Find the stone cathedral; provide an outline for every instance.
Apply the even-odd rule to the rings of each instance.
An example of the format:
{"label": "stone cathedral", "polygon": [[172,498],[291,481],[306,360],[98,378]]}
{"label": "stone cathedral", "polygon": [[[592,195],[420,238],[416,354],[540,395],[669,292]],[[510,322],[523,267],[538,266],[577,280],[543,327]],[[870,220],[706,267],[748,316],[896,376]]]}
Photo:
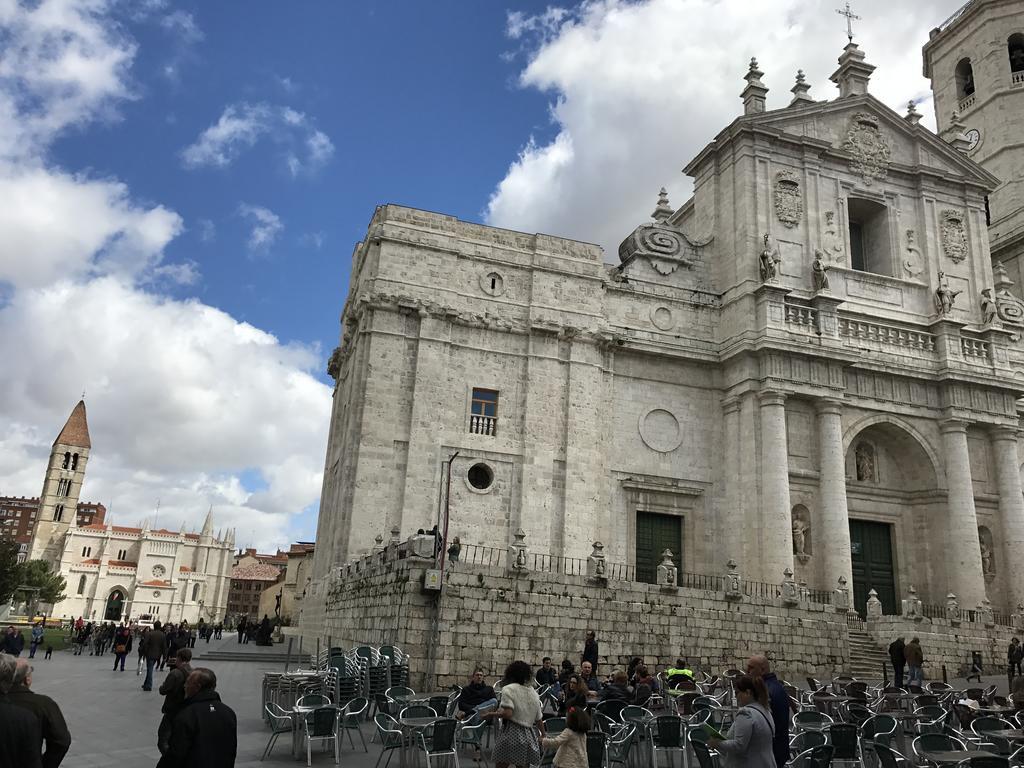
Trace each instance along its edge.
{"label": "stone cathedral", "polygon": [[636,581],[652,581],[667,548],[681,573],[716,574],[734,559],[746,579],[778,584],[788,569],[812,590],[832,590],[844,579],[860,612],[874,589],[886,614],[897,613],[909,594],[940,607],[952,593],[964,608],[1013,613],[1024,601],[1024,527],[1018,399],[1024,395],[1024,175],[1024,2],[975,0],[933,32],[923,52],[925,74],[932,80],[939,135],[924,127],[913,103],[900,115],[870,93],[874,67],[852,38],[838,59],[831,99],[814,94],[798,73],[789,106],[768,111],[760,66],[751,60],[742,91],[742,113],[685,164],[694,195],[677,209],[662,193],[649,219],[624,237],[615,255],[583,242],[488,227],[392,204],[377,209],[354,255],[341,342],[328,363],[336,384],[320,514],[314,579],[375,548],[381,537],[406,536],[436,523],[451,455],[450,534],[465,543],[506,549],[522,530],[531,552],[586,559],[600,540],[608,562],[634,567]]}

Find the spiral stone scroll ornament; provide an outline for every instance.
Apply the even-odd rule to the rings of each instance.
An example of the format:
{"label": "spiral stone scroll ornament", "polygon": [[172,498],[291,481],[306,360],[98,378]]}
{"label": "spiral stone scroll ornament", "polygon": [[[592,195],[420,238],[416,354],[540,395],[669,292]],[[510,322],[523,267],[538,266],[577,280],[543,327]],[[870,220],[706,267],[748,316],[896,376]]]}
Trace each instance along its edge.
{"label": "spiral stone scroll ornament", "polygon": [[673,273],[680,267],[693,268],[695,262],[698,258],[697,250],[711,242],[710,237],[702,241],[693,241],[682,231],[659,223],[642,225],[633,231],[619,246],[619,260],[624,264],[639,256],[643,256],[660,275],[667,276]]}

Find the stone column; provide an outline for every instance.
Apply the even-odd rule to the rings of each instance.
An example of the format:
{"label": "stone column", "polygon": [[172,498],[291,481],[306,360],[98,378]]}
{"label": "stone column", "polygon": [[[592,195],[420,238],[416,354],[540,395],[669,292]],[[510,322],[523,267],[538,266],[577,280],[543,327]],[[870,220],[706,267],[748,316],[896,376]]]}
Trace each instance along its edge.
{"label": "stone column", "polygon": [[958,597],[961,605],[974,608],[981,604],[986,595],[980,551],[977,520],[965,422],[953,419],[942,422],[941,426],[948,493],[947,546],[945,553],[932,553],[933,557],[940,558],[945,561],[949,587]]}
{"label": "stone column", "polygon": [[1016,430],[1001,427],[993,430],[991,435],[999,496],[1000,527],[1003,546],[1001,562],[996,560],[996,569],[1002,568],[1006,578],[1006,608],[1008,612],[1024,602],[1024,569],[1018,567],[1017,562],[1024,547],[1024,499],[1018,465],[1018,451]]}
{"label": "stone column", "polygon": [[745,533],[746,529],[742,499],[739,440],[740,428],[740,398],[731,397],[724,400],[722,405],[724,425],[723,434],[723,446],[722,479],[724,487],[721,497],[724,508],[719,516],[720,524],[720,539],[725,548],[723,553],[727,558],[741,561],[745,560]]}
{"label": "stone column", "polygon": [[785,406],[785,393],[767,390],[759,393],[759,401],[761,440],[761,545],[762,581],[776,583],[787,568],[792,571],[794,565]]}
{"label": "stone column", "polygon": [[823,555],[824,570],[823,575],[825,584],[836,583],[841,576],[848,584],[852,584],[852,565],[845,474],[845,456],[843,448],[840,402],[824,399],[817,402],[820,473],[819,487],[820,495],[820,526],[816,533],[812,526],[812,542],[815,552]]}

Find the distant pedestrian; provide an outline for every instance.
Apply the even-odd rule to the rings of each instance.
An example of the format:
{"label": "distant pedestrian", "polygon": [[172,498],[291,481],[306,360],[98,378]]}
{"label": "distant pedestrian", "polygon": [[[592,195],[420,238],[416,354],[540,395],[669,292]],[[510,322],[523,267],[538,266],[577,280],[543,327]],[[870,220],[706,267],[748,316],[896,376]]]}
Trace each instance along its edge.
{"label": "distant pedestrian", "polygon": [[923,653],[919,639],[915,637],[906,645],[904,654],[908,668],[908,685],[919,685],[923,684]]}
{"label": "distant pedestrian", "polygon": [[247,642],[247,616],[241,617],[237,626],[238,639],[238,643],[242,644],[243,642]]}
{"label": "distant pedestrian", "polygon": [[585,642],[583,651],[581,655],[581,663],[589,661],[591,665],[592,672],[596,675],[598,666],[598,645],[594,631],[590,630],[586,634]]}
{"label": "distant pedestrian", "polygon": [[36,622],[31,631],[30,644],[30,651],[29,658],[34,658],[39,645],[43,643],[45,631],[42,622]]}
{"label": "distant pedestrian", "polygon": [[233,710],[222,702],[216,691],[216,677],[212,670],[198,667],[190,673],[185,683],[185,701],[173,721],[167,752],[160,759],[157,768],[233,768],[237,752],[237,719]]}
{"label": "distant pedestrian", "polygon": [[113,670],[116,671],[120,665],[120,671],[123,672],[126,656],[131,652],[132,646],[132,634],[129,628],[123,622],[115,633],[113,641],[113,649],[115,656]]}
{"label": "distant pedestrian", "polygon": [[189,648],[182,648],[176,651],[175,665],[167,675],[158,691],[165,697],[161,710],[163,717],[158,728],[158,748],[161,754],[167,753],[174,718],[183,706],[185,697],[185,682],[192,670],[190,663],[193,654]]}
{"label": "distant pedestrian", "polygon": [[9,626],[3,642],[3,652],[7,653],[17,658],[24,648],[25,640],[21,630],[12,625]]}
{"label": "distant pedestrian", "polygon": [[459,561],[462,545],[459,537],[455,536],[447,552],[448,558],[450,563],[454,564]]}
{"label": "distant pedestrian", "polygon": [[137,638],[138,656],[137,671],[137,675],[140,675],[145,662],[145,639],[150,628],[144,626],[138,633]]}
{"label": "distant pedestrian", "polygon": [[41,744],[45,741],[45,751],[42,755],[42,768],[57,768],[70,748],[71,736],[60,708],[52,698],[31,691],[33,667],[26,660],[18,659],[11,686],[6,697],[10,703],[32,713],[38,719],[41,735]]}
{"label": "distant pedestrian", "polygon": [[906,663],[905,648],[905,641],[903,637],[898,637],[888,646],[888,651],[894,672],[894,683],[896,687],[902,688],[904,683],[904,671]]}
{"label": "distant pedestrian", "polygon": [[8,654],[0,654],[0,765],[22,768],[42,768],[41,744],[42,740],[39,719],[32,713],[10,701],[9,695],[16,669],[16,659]]}
{"label": "distant pedestrian", "polygon": [[1008,678],[1012,684],[1013,679],[1021,675],[1021,665],[1024,658],[1024,646],[1021,645],[1019,638],[1013,637],[1009,645],[1007,652]]}
{"label": "distant pedestrian", "polygon": [[142,690],[148,691],[152,690],[153,674],[154,667],[165,655],[167,643],[166,636],[159,621],[157,621],[145,637],[143,651],[145,656],[146,670],[146,677],[142,685]]}

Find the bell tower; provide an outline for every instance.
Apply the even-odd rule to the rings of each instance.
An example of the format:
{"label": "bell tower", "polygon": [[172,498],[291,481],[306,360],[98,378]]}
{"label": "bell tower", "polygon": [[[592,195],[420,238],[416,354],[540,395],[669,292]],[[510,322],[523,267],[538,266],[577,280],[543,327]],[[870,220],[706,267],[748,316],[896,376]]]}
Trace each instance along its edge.
{"label": "bell tower", "polygon": [[1024,143],[1021,126],[1024,122],[1024,3],[1019,0],[971,0],[932,32],[923,50],[924,75],[931,80],[939,134],[948,141],[959,143],[970,157],[1002,182],[988,199],[989,237],[993,262],[1002,262],[1014,281],[1020,286],[1024,277]]}
{"label": "bell tower", "polygon": [[56,566],[61,559],[65,535],[70,527],[77,525],[77,509],[91,444],[87,421],[85,404],[83,400],[78,402],[52,446],[43,486],[31,545],[28,558],[45,560]]}

